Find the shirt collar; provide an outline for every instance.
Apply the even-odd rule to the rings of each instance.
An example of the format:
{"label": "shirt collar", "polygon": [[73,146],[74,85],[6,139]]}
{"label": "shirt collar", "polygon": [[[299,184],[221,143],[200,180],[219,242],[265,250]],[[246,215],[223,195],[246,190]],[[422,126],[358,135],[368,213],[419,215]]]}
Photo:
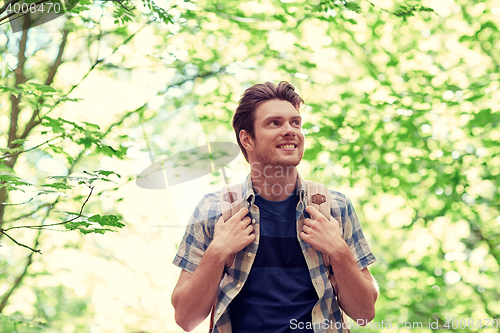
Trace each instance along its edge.
{"label": "shirt collar", "polygon": [[[243,187],[243,191],[242,196],[249,206],[253,205],[255,201],[255,192],[252,185],[251,174],[249,174],[246,179]],[[303,202],[306,195],[306,184],[298,171],[297,173],[298,177],[297,178],[296,188],[295,189],[296,193],[299,197],[299,202]]]}

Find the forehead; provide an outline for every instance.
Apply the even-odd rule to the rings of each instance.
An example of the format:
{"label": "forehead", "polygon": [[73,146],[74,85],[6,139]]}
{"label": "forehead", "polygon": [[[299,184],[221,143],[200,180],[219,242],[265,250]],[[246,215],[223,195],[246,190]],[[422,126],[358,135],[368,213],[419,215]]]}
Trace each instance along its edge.
{"label": "forehead", "polygon": [[255,113],[255,121],[258,122],[264,120],[268,118],[280,117],[285,118],[300,117],[299,111],[289,102],[284,100],[272,99],[264,102],[257,106]]}

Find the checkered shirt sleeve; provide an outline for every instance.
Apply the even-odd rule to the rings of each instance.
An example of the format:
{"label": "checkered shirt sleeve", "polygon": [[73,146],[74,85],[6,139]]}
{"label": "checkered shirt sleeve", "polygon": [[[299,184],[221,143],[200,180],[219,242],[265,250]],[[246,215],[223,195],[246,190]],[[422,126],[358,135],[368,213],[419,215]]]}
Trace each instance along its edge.
{"label": "checkered shirt sleeve", "polygon": [[173,262],[177,266],[190,273],[194,273],[200,262],[205,252],[213,238],[214,226],[222,214],[220,210],[220,192],[205,195],[195,209],[192,215],[176,255]]}
{"label": "checkered shirt sleeve", "polygon": [[360,270],[377,261],[370,248],[366,239],[363,233],[361,225],[357,215],[349,198],[337,191],[331,191],[331,216],[342,222],[342,230],[343,238],[349,247],[353,256],[357,263]]}

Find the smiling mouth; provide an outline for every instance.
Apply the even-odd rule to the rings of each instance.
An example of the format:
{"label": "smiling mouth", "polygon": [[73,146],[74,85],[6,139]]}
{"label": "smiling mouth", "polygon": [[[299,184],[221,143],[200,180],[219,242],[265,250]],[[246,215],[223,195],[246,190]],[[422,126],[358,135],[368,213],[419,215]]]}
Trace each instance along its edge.
{"label": "smiling mouth", "polygon": [[285,144],[287,145],[283,145],[277,146],[277,148],[284,149],[292,149],[297,147],[296,145],[292,144]]}

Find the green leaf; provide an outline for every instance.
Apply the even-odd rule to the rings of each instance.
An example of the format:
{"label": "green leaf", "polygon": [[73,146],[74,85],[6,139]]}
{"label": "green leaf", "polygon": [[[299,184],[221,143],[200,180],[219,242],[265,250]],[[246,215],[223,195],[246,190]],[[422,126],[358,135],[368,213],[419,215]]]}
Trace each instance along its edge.
{"label": "green leaf", "polygon": [[69,230],[73,230],[78,229],[83,227],[84,228],[91,226],[92,224],[87,222],[81,221],[79,222],[69,222],[64,224],[64,227]]}
{"label": "green leaf", "polygon": [[72,102],[78,102],[85,99],[81,98],[73,98],[63,97],[58,100],[61,102],[65,102],[67,101]]}
{"label": "green leaf", "polygon": [[113,174],[115,175],[119,178],[121,178],[121,175],[116,173],[117,172],[105,170],[95,170],[97,171],[93,171],[96,172],[96,173],[101,175],[108,176]]}
{"label": "green leaf", "polygon": [[44,116],[42,119],[42,124],[43,126],[52,128],[52,132],[57,133],[64,133],[66,132],[64,128],[63,127],[63,122],[59,119],[54,119],[47,116]]}
{"label": "green leaf", "polygon": [[103,234],[108,231],[111,232],[116,232],[116,230],[101,228],[97,228],[99,229],[79,229],[80,232],[84,234],[88,234],[92,233]]}
{"label": "green leaf", "polygon": [[102,226],[111,226],[119,228],[126,226],[122,223],[118,222],[118,216],[114,215],[104,215],[102,216],[98,214],[88,217],[88,221],[95,222],[99,223]]}
{"label": "green leaf", "polygon": [[46,195],[53,195],[65,197],[68,197],[68,195],[64,193],[59,191],[45,190],[40,190],[42,191],[38,191],[37,196]]}
{"label": "green leaf", "polygon": [[74,161],[74,158],[63,149],[61,147],[49,144],[50,149],[55,152],[60,154],[64,155],[64,156],[71,165]]}
{"label": "green leaf", "polygon": [[4,188],[8,191],[19,191],[26,192],[19,186],[34,186],[34,185],[16,176],[8,175],[0,175],[0,188]]}
{"label": "green leaf", "polygon": [[345,4],[345,7],[349,10],[353,11],[357,13],[361,13],[362,10],[359,4],[355,2],[349,2]]}
{"label": "green leaf", "polygon": [[40,90],[42,92],[46,93],[51,92],[55,92],[53,93],[58,92],[53,87],[45,85],[37,85],[39,84],[36,85],[39,91]]}
{"label": "green leaf", "polygon": [[79,125],[74,122],[70,121],[60,118],[58,119],[60,121],[68,124],[72,126],[73,128],[74,129],[80,131],[78,132],[83,132],[86,130],[81,126]]}
{"label": "green leaf", "polygon": [[62,189],[73,189],[74,187],[74,186],[63,183],[57,182],[58,183],[46,184],[41,185],[44,187],[48,187],[61,190]]}
{"label": "green leaf", "polygon": [[74,141],[78,144],[81,145],[83,145],[86,149],[91,148],[93,144],[96,145],[100,143],[100,140],[89,136],[85,136],[87,137],[80,138]]}
{"label": "green leaf", "polygon": [[125,156],[123,152],[119,150],[115,150],[113,147],[106,145],[101,145],[103,146],[98,146],[96,149],[96,153],[101,153],[105,155],[105,156],[112,157],[122,158]]}
{"label": "green leaf", "polygon": [[19,96],[22,92],[22,90],[18,88],[13,88],[4,86],[0,86],[0,91],[3,91],[8,92],[15,96],[17,97],[15,98],[19,98]]}
{"label": "green leaf", "polygon": [[434,12],[434,10],[433,9],[429,7],[421,6],[419,9],[419,11],[428,12]]}
{"label": "green leaf", "polygon": [[96,130],[100,130],[100,129],[99,125],[92,123],[87,122],[83,122],[86,126]]}
{"label": "green leaf", "polygon": [[84,177],[66,176],[49,176],[46,178],[53,179],[62,179],[70,181],[84,181],[84,182],[88,180],[89,179]]}

